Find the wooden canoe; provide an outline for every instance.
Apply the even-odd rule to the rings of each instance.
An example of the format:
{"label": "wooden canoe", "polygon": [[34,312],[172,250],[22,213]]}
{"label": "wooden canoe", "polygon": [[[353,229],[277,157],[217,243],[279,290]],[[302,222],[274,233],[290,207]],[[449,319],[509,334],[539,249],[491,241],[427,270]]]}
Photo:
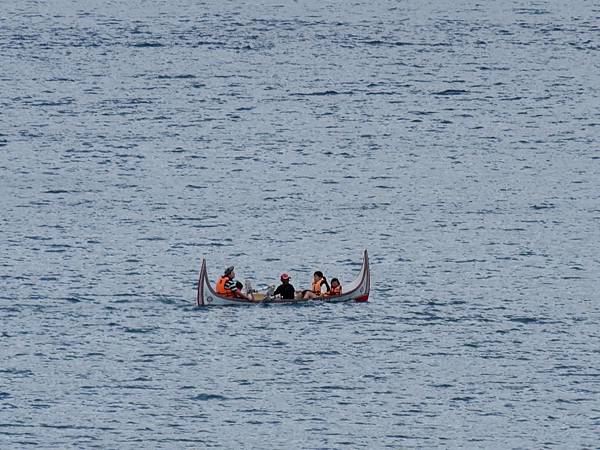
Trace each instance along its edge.
{"label": "wooden canoe", "polygon": [[310,301],[323,301],[332,303],[345,302],[365,302],[368,300],[370,291],[370,270],[367,250],[365,250],[361,269],[358,275],[354,281],[350,283],[342,283],[343,291],[341,295],[312,300],[302,299],[279,299],[267,297],[261,300],[250,301],[242,298],[235,298],[218,295],[210,284],[207,272],[205,258],[202,261],[197,289],[197,293],[196,302],[197,306],[207,306],[244,305],[263,303],[283,303],[287,304],[302,303]]}

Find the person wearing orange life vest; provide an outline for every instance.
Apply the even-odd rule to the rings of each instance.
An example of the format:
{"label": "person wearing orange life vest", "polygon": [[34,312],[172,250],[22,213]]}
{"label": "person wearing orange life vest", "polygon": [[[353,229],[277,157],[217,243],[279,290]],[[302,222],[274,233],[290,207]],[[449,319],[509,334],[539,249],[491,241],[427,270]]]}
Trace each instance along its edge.
{"label": "person wearing orange life vest", "polygon": [[331,280],[331,284],[330,288],[324,295],[327,297],[337,296],[342,294],[342,288],[340,283],[338,279],[336,278],[332,278]]}
{"label": "person wearing orange life vest", "polygon": [[227,297],[236,298],[240,298],[252,301],[254,296],[250,295],[246,295],[242,293],[240,287],[241,283],[235,281],[235,277],[234,266],[230,266],[225,270],[224,275],[220,277],[216,284],[215,292],[220,295]]}
{"label": "person wearing orange life vest", "polygon": [[314,299],[322,297],[321,289],[324,284],[328,292],[330,287],[325,277],[321,271],[315,271],[313,276],[313,280],[312,285],[310,290],[304,290],[302,293],[302,299]]}

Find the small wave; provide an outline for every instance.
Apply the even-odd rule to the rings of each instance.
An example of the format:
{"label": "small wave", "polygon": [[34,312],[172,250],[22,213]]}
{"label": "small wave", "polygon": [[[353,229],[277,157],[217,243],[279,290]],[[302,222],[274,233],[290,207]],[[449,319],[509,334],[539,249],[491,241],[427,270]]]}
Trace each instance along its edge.
{"label": "small wave", "polygon": [[178,75],[160,75],[156,78],[159,79],[192,79],[196,78],[196,76],[192,74],[182,74]]}
{"label": "small wave", "polygon": [[480,66],[478,69],[482,71],[486,71],[488,70],[493,71],[491,70],[502,71],[506,71],[510,70],[509,67],[496,67],[484,66]]}
{"label": "small wave", "polygon": [[199,394],[190,398],[191,400],[198,401],[221,400],[228,400],[228,398],[224,396],[216,394],[206,394],[202,393],[204,394]]}
{"label": "small wave", "polygon": [[354,386],[333,385],[323,385],[325,386],[320,386],[316,387],[317,390],[326,391],[338,390],[347,391],[351,391],[355,389],[358,389]]}
{"label": "small wave", "polygon": [[44,191],[41,193],[48,194],[62,194],[69,193],[72,191],[57,189],[53,190],[50,190]]}
{"label": "small wave", "polygon": [[52,240],[52,238],[44,236],[24,236],[25,239],[38,240],[43,241],[47,241]]}
{"label": "small wave", "polygon": [[404,46],[408,46],[417,45],[411,42],[399,41],[394,41],[372,40],[368,40],[366,41],[362,41],[363,44],[377,46],[387,46],[391,47]]}
{"label": "small wave", "polygon": [[9,369],[0,369],[0,374],[4,374],[12,376],[24,377],[28,377],[33,376],[33,372],[30,370]]}
{"label": "small wave", "polygon": [[453,401],[470,402],[476,399],[476,397],[466,396],[462,397],[454,397],[449,400]]}
{"label": "small wave", "polygon": [[539,323],[543,323],[544,322],[540,320],[535,318],[525,317],[514,317],[509,319],[510,321],[525,324]]}
{"label": "small wave", "polygon": [[467,259],[465,260],[454,260],[453,262],[457,264],[474,263],[482,263],[486,262],[486,260],[474,259]]}
{"label": "small wave", "polygon": [[144,327],[139,328],[127,327],[124,330],[124,332],[129,333],[142,334],[155,332],[158,329],[155,327],[150,327],[142,328]]}
{"label": "small wave", "polygon": [[457,89],[449,89],[441,91],[437,92],[434,92],[433,95],[440,96],[451,96],[467,94],[469,91]]}
{"label": "small wave", "polygon": [[226,225],[227,224],[218,223],[216,224],[197,224],[192,226],[192,228],[210,228],[225,227]]}
{"label": "small wave", "polygon": [[32,103],[31,106],[39,107],[50,106],[63,106],[68,105],[73,103],[75,101],[72,99],[65,99],[61,101],[54,101],[56,102],[50,101],[43,101]]}
{"label": "small wave", "polygon": [[219,41],[198,41],[197,43],[196,41],[196,46],[211,46],[209,45],[218,46],[225,46],[226,44],[225,42]]}
{"label": "small wave", "polygon": [[538,210],[549,209],[553,209],[557,206],[551,203],[542,203],[538,205],[534,205],[530,206],[531,209]]}
{"label": "small wave", "polygon": [[345,95],[353,95],[355,91],[343,91],[327,90],[325,91],[320,91],[304,93],[299,92],[297,93],[293,93],[290,95],[301,96],[324,96]]}
{"label": "small wave", "polygon": [[522,15],[544,15],[549,14],[547,10],[535,8],[514,8],[513,10],[515,14]]}
{"label": "small wave", "polygon": [[156,42],[141,42],[143,43],[139,43],[133,44],[133,47],[142,48],[152,48],[163,47],[163,44]]}

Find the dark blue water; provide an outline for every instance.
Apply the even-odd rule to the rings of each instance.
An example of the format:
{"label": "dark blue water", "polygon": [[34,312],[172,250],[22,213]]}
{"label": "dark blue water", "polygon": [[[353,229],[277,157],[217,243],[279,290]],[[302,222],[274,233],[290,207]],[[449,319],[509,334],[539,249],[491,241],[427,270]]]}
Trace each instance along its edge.
{"label": "dark blue water", "polygon": [[[599,6],[594,1],[558,2],[381,1],[371,2],[181,2],[0,2],[0,336],[0,446],[54,448],[598,448],[600,437],[600,285]],[[348,282],[356,276],[364,247],[371,255],[372,290],[369,304],[194,308],[195,285],[203,256],[213,279],[228,265],[260,287],[275,282],[282,271],[288,272],[297,288],[308,288],[313,269]]]}

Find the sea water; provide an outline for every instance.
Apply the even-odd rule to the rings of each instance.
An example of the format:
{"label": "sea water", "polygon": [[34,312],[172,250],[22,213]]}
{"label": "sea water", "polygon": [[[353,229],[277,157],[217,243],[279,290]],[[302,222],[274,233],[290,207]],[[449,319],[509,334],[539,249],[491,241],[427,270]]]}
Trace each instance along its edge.
{"label": "sea water", "polygon": [[[56,448],[597,448],[600,441],[600,292],[599,6],[594,1],[310,1],[38,2],[0,2],[0,318],[0,448]],[[358,274],[363,248],[371,256],[372,284],[370,303],[197,309],[194,305],[196,284],[202,257],[213,283],[226,267],[234,264],[237,277],[262,290],[286,271],[296,289],[308,289],[315,269],[348,284]]]}

